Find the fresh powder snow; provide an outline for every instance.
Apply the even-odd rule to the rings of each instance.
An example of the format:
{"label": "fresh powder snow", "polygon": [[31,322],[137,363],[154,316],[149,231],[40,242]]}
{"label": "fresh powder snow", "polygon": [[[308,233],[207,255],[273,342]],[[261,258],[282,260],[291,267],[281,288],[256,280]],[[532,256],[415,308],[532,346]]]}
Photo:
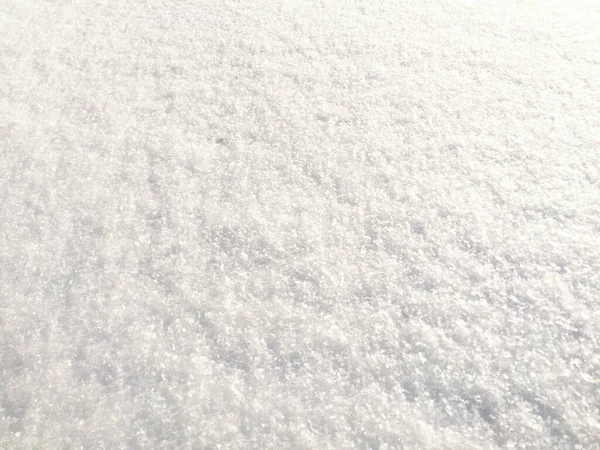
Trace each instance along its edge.
{"label": "fresh powder snow", "polygon": [[600,449],[600,2],[578,0],[251,0],[92,1],[0,0],[0,449]]}

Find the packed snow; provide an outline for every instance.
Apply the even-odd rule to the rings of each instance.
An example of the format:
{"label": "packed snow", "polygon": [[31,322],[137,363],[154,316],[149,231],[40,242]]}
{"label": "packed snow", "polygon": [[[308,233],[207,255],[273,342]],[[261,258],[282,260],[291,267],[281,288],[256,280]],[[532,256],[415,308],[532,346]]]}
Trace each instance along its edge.
{"label": "packed snow", "polygon": [[253,0],[90,1],[0,0],[0,449],[600,449],[600,3],[577,0],[343,0]]}

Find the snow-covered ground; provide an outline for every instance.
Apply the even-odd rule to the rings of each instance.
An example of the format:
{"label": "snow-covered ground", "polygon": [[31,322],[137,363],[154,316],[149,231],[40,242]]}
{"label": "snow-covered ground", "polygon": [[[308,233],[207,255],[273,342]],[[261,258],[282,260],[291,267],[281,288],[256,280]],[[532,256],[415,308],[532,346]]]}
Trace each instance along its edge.
{"label": "snow-covered ground", "polygon": [[0,0],[0,449],[255,449],[495,449],[600,449],[600,3],[580,0],[420,0],[242,0],[100,1]]}

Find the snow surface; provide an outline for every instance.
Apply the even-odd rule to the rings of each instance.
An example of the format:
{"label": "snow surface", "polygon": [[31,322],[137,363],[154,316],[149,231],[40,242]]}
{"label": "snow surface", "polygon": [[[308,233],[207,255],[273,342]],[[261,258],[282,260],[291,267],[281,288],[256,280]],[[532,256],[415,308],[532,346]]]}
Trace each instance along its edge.
{"label": "snow surface", "polygon": [[254,0],[90,1],[0,0],[0,449],[268,448],[347,449],[600,449],[600,6],[596,1],[386,0]]}

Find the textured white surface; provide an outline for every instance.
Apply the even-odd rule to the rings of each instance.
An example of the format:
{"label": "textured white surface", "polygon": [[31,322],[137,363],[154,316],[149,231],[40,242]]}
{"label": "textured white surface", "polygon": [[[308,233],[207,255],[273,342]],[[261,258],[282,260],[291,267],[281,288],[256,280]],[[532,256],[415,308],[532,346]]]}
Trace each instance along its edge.
{"label": "textured white surface", "polygon": [[600,449],[600,5],[583,1],[418,1],[264,0],[84,1],[0,0],[0,449],[134,448],[489,449]]}

